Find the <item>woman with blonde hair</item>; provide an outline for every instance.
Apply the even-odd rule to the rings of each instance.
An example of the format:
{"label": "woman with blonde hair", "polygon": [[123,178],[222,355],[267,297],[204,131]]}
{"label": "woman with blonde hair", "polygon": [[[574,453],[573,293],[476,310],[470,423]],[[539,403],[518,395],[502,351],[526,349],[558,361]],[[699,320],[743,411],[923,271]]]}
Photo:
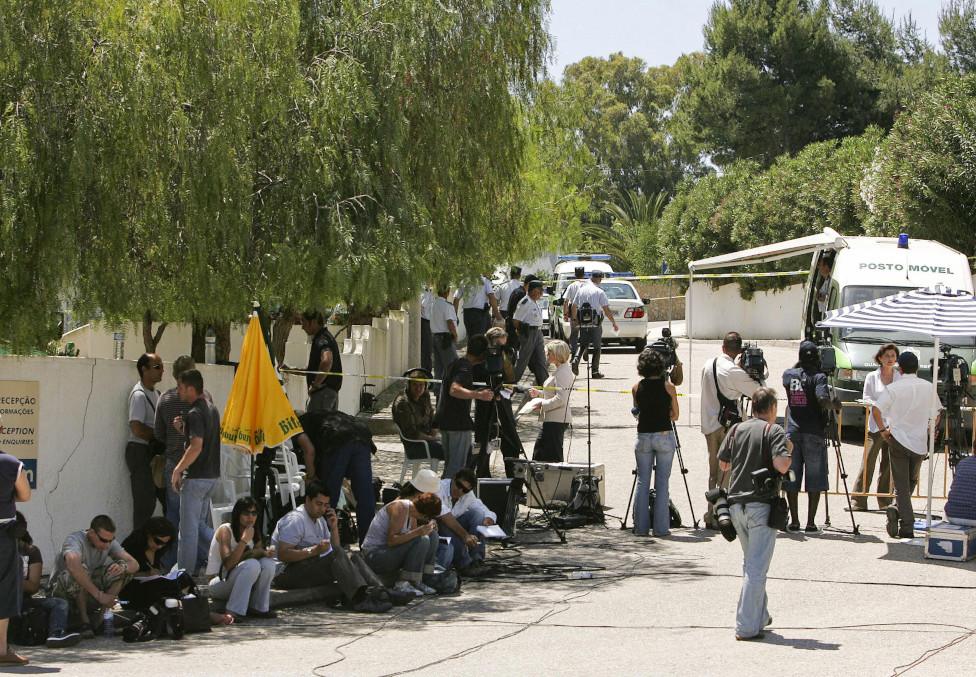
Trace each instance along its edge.
{"label": "woman with blonde hair", "polygon": [[545,346],[547,363],[556,366],[555,372],[544,382],[542,389],[530,389],[530,396],[534,398],[542,398],[536,408],[543,416],[543,426],[533,448],[533,461],[556,462],[563,462],[563,442],[565,431],[571,421],[571,412],[569,404],[569,397],[575,378],[570,365],[571,351],[567,343],[560,340],[551,340]]}

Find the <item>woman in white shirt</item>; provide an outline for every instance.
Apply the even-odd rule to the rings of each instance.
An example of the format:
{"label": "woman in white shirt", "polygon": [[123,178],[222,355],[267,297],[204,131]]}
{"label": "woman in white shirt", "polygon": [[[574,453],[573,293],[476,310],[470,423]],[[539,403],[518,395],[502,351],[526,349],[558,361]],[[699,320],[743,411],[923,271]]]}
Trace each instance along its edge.
{"label": "woman in white shirt", "polygon": [[206,573],[215,576],[208,585],[212,598],[227,600],[226,611],[232,615],[236,623],[245,617],[274,618],[278,615],[270,609],[270,593],[272,581],[276,572],[276,563],[265,548],[260,535],[255,528],[258,511],[257,503],[250,496],[237,499],[232,511],[231,522],[220,525],[215,531],[211,545]]}
{"label": "woman in white shirt", "polygon": [[[536,408],[542,412],[543,425],[534,447],[533,460],[543,462],[564,462],[563,445],[564,433],[571,420],[569,397],[575,378],[570,365],[571,352],[568,344],[560,340],[548,341],[546,348],[547,363],[555,365],[555,372],[544,382],[542,390],[530,389],[530,396],[534,398],[543,398]],[[556,388],[548,391],[544,388]]]}
{"label": "woman in white shirt", "polygon": [[[871,445],[856,476],[853,493],[869,492],[872,481],[875,467],[880,452],[881,457],[877,490],[878,495],[891,493],[888,443],[882,437],[880,432],[884,427],[880,412],[877,408],[866,409],[866,414],[869,418],[868,429]],[[896,345],[889,343],[882,346],[876,354],[874,360],[880,367],[866,377],[863,392],[863,400],[874,403],[887,386],[900,378],[901,374],[897,367],[897,359],[900,352]],[[867,496],[853,496],[851,500],[855,510],[867,511]],[[879,509],[884,510],[891,504],[892,498],[885,496],[878,496]]]}

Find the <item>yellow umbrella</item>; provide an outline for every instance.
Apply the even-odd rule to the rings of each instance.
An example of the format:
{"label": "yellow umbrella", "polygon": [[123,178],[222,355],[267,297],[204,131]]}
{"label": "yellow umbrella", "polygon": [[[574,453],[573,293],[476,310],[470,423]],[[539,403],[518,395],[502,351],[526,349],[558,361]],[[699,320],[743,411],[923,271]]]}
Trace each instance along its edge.
{"label": "yellow umbrella", "polygon": [[221,432],[221,442],[235,446],[250,454],[260,453],[266,446],[275,447],[303,431],[296,415],[277,377],[265,344],[258,317],[256,313],[251,317],[243,343],[240,361],[222,419]]}

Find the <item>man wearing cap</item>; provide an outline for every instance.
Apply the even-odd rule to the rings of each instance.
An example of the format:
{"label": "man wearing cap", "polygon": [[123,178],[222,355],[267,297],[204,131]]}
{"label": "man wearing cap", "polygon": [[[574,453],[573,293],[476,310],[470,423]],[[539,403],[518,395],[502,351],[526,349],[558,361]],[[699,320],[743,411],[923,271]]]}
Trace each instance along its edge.
{"label": "man wearing cap", "polygon": [[491,325],[491,319],[502,320],[494,290],[490,281],[486,276],[481,275],[479,282],[465,288],[459,288],[456,293],[454,303],[456,310],[461,299],[463,298],[463,320],[467,336],[469,337],[479,334],[484,334]]}
{"label": "man wearing cap", "polygon": [[573,360],[572,367],[574,374],[578,374],[579,364],[588,347],[592,346],[591,367],[591,376],[595,379],[600,379],[604,376],[599,370],[602,342],[602,323],[605,317],[609,318],[616,333],[619,329],[609,305],[609,301],[605,292],[600,286],[603,278],[603,271],[592,271],[590,282],[582,285],[576,295],[572,304],[572,316],[579,321],[583,310],[590,309],[594,315],[593,323],[588,326],[580,325],[580,334],[578,348]]}
{"label": "man wearing cap", "polygon": [[510,279],[499,286],[497,296],[498,302],[498,306],[504,319],[510,318],[508,311],[508,302],[513,291],[522,287],[522,283],[521,279],[522,271],[520,267],[516,266],[512,266],[510,272]]}
{"label": "man wearing cap", "polygon": [[433,426],[434,411],[429,394],[426,379],[432,378],[431,372],[421,368],[414,368],[404,373],[404,377],[408,379],[403,392],[397,395],[392,406],[392,417],[405,439],[426,441],[432,457],[440,459],[444,458],[438,429]]}
{"label": "man wearing cap", "polygon": [[818,346],[812,342],[803,340],[799,349],[799,361],[794,367],[785,371],[782,380],[787,396],[786,433],[793,446],[791,469],[795,479],[786,478],[782,486],[786,490],[792,519],[788,527],[790,531],[798,531],[800,527],[798,508],[798,493],[805,474],[805,490],[808,495],[808,510],[805,532],[818,533],[815,519],[821,493],[828,490],[828,469],[825,433],[827,409],[840,407],[832,402],[826,376],[821,370]]}
{"label": "man wearing cap", "polygon": [[888,443],[891,472],[894,484],[896,505],[887,507],[887,532],[891,538],[913,538],[914,514],[911,500],[912,478],[916,476],[922,462],[926,456],[929,422],[937,416],[937,408],[933,400],[931,384],[918,378],[918,357],[913,353],[905,351],[899,354],[898,362],[903,378],[894,381],[883,390],[874,403],[888,426],[880,432],[882,436]]}
{"label": "man wearing cap", "polygon": [[542,336],[542,312],[537,302],[541,298],[543,291],[543,283],[537,279],[529,282],[527,294],[519,301],[512,318],[514,327],[520,339],[519,353],[514,375],[516,384],[520,380],[527,366],[530,368],[538,384],[543,384],[548,377],[548,372]]}
{"label": "man wearing cap", "polygon": [[513,364],[517,362],[519,345],[518,334],[514,325],[513,318],[518,305],[526,295],[530,284],[538,279],[535,275],[529,274],[525,278],[521,286],[513,290],[510,295],[507,306],[507,315],[506,328],[508,335],[508,345],[510,357]]}
{"label": "man wearing cap", "polygon": [[566,289],[563,295],[563,311],[565,316],[569,318],[570,326],[570,330],[569,343],[572,355],[575,353],[578,346],[579,334],[579,324],[574,315],[574,306],[575,300],[581,286],[586,283],[585,276],[585,267],[579,266],[574,268],[574,280]]}

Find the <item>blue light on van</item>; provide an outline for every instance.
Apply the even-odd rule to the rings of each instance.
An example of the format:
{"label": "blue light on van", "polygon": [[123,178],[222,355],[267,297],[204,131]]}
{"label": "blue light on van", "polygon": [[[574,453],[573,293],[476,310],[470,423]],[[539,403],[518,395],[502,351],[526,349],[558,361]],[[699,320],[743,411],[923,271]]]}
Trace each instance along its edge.
{"label": "blue light on van", "polygon": [[898,245],[897,243],[898,248],[907,249],[909,248],[909,235],[906,233],[901,233],[898,237]]}
{"label": "blue light on van", "polygon": [[609,261],[612,256],[605,254],[566,254],[564,255],[558,255],[556,260],[563,261]]}

